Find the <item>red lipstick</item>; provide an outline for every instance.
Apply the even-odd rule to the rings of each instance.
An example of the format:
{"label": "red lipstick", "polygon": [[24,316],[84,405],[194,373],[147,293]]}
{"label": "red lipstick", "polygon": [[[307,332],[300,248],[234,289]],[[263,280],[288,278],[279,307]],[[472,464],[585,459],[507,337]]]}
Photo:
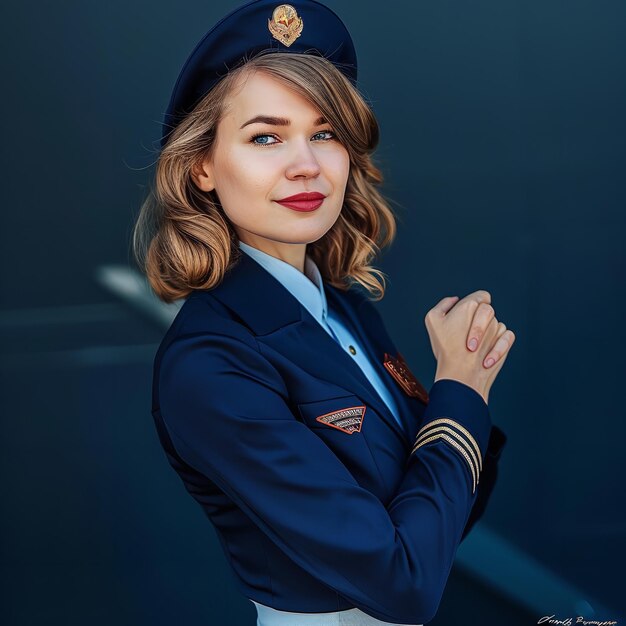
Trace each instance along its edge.
{"label": "red lipstick", "polygon": [[293,195],[276,201],[278,203],[291,209],[298,211],[312,211],[320,207],[326,196],[318,192],[306,192]]}

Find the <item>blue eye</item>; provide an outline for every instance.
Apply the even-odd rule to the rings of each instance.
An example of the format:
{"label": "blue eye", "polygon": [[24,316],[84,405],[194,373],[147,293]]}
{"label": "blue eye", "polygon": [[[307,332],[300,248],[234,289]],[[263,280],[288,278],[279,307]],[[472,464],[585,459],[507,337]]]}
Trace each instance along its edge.
{"label": "blue eye", "polygon": [[325,131],[321,131],[318,133],[316,133],[316,135],[323,134],[328,134],[332,136],[324,141],[326,141],[335,138],[336,136],[333,131],[327,130]]}
{"label": "blue eye", "polygon": [[250,141],[254,144],[257,145],[273,145],[266,142],[259,143],[255,142],[255,140],[260,138],[275,137],[272,135],[263,134],[260,134],[253,136]]}
{"label": "blue eye", "polygon": [[[262,142],[260,143],[256,142],[257,139],[271,137],[276,138],[276,136],[271,134],[256,134],[250,139],[250,143],[254,145],[261,146],[265,146],[274,145],[274,143]],[[313,137],[326,134],[331,136],[321,141],[329,141],[336,138],[335,132],[328,130],[317,132]]]}

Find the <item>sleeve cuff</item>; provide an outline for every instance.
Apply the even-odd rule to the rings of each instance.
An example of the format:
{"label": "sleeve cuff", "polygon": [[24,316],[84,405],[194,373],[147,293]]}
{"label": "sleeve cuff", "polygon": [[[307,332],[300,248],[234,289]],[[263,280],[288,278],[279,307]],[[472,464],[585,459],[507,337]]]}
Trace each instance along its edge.
{"label": "sleeve cuff", "polygon": [[411,453],[415,452],[424,445],[437,440],[443,440],[463,457],[471,473],[474,493],[479,480],[484,458],[488,451],[499,454],[504,443],[502,439],[504,433],[499,429],[492,429],[489,409],[481,395],[470,386],[452,379],[441,379],[433,384],[429,393],[429,401],[422,417],[422,425],[417,434]]}

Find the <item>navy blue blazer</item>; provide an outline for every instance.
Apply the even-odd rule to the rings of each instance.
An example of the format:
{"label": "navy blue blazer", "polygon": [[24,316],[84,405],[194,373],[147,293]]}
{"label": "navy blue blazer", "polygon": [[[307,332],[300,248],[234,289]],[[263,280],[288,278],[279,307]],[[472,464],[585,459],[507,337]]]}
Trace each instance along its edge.
{"label": "navy blue blazer", "polygon": [[[436,614],[458,545],[482,513],[496,480],[497,461],[507,436],[492,424],[487,404],[473,388],[446,378],[432,385],[427,403],[407,393],[383,365],[384,354],[399,354],[375,306],[359,290],[342,291],[324,283],[330,308],[335,306],[387,381],[399,408],[400,426],[360,368],[277,279],[244,253],[216,288],[191,292],[158,348],[154,363],[152,411],[159,438],[170,463],[213,524],[244,596],[279,610],[308,613],[338,611],[356,607],[382,621],[409,624],[429,622]],[[317,418],[355,407],[359,429],[347,429]],[[480,474],[474,478],[473,468],[471,445],[480,448]],[[417,433],[441,432],[413,450]]]}

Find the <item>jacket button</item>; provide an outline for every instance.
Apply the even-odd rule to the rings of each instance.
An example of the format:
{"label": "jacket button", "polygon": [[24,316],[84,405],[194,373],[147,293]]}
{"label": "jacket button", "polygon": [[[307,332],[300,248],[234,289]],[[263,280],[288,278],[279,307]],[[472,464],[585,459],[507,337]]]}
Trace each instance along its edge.
{"label": "jacket button", "polygon": [[349,350],[352,355],[356,354],[356,350],[353,345],[349,345]]}

